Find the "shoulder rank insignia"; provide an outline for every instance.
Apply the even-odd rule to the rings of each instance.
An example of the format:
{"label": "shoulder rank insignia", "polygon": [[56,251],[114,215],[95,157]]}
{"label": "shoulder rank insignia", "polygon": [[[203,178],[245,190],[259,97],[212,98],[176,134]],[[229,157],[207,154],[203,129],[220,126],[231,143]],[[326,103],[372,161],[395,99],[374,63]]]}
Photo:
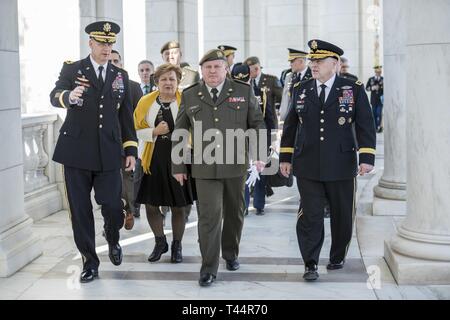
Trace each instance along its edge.
{"label": "shoulder rank insignia", "polygon": [[355,83],[357,84],[355,85],[362,85],[363,83],[359,80],[358,79]]}
{"label": "shoulder rank insignia", "polygon": [[302,82],[299,82],[295,83],[293,87],[295,88],[296,87],[300,85],[301,83]]}
{"label": "shoulder rank insignia", "polygon": [[67,60],[63,63],[68,64],[73,64],[74,62],[70,60]]}

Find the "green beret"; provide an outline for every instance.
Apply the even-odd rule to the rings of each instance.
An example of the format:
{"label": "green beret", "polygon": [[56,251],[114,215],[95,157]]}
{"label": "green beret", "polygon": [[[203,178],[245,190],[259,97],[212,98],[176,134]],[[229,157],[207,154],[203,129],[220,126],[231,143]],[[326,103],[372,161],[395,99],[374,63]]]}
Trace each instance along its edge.
{"label": "green beret", "polygon": [[206,52],[199,62],[199,65],[202,65],[204,62],[216,60],[222,60],[227,61],[226,58],[226,57],[223,51],[218,49],[213,49]]}

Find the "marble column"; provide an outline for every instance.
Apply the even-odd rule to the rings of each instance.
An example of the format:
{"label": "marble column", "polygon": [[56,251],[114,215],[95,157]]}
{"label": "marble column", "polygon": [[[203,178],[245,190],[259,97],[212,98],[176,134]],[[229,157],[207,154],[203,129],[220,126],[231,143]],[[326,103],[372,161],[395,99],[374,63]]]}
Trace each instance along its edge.
{"label": "marble column", "polygon": [[450,24],[450,2],[446,0],[438,0],[431,2],[424,0],[411,0],[401,9],[406,10],[407,32],[407,78],[411,79],[407,84],[407,175],[408,186],[407,191],[407,215],[394,237],[385,243],[385,258],[398,284],[450,284],[450,167],[448,163],[450,156],[450,109],[447,104],[450,99]]}
{"label": "marble column", "polygon": [[1,205],[0,224],[0,277],[8,277],[37,257],[42,253],[42,244],[40,239],[34,235],[31,228],[33,221],[24,212],[24,193],[23,174],[22,133],[20,98],[19,42],[18,29],[18,17],[17,0],[2,0],[0,4],[0,67],[3,75],[0,79],[0,85],[2,89],[2,102],[0,106],[0,135],[2,150],[2,156],[0,160],[0,201]]}
{"label": "marble column", "polygon": [[405,0],[385,1],[383,10],[384,18],[384,34],[385,40],[384,51],[384,111],[383,116],[384,132],[384,168],[383,175],[374,190],[373,215],[406,215],[406,209],[406,86],[406,19]]}
{"label": "marble column", "polygon": [[197,68],[198,60],[198,27],[197,0],[146,0],[146,28],[147,58],[157,65],[161,64],[162,60],[160,50],[163,44],[171,40],[175,40],[179,42],[183,53],[183,62],[188,62],[193,68]]}
{"label": "marble column", "polygon": [[349,59],[350,68],[350,72],[358,76],[361,81],[365,82],[369,77],[373,75],[373,68],[375,57],[375,40],[376,28],[375,21],[380,18],[380,8],[374,6],[374,0],[343,0],[339,1],[329,0],[320,0],[321,11],[320,18],[320,38],[338,45],[345,51],[344,56]]}
{"label": "marble column", "polygon": [[276,75],[278,78],[283,70],[290,67],[288,60],[287,62],[288,53],[287,48],[289,47],[304,50],[307,48],[307,39],[305,39],[305,34],[308,12],[308,1],[304,0],[285,0],[283,1],[267,1],[262,15],[264,22],[264,43],[263,47],[265,58],[262,62],[265,68],[264,72]]}
{"label": "marble column", "polygon": [[84,30],[88,24],[97,21],[106,20],[115,22],[122,28],[121,33],[118,35],[116,44],[114,45],[114,49],[122,53],[124,52],[123,47],[123,0],[79,0],[80,10],[80,55],[82,59],[90,53],[90,49],[88,45],[88,36]]}
{"label": "marble column", "polygon": [[[247,33],[249,29],[248,21],[246,21],[249,7],[254,5],[255,0],[250,0],[246,3],[241,0],[232,0],[225,2],[218,2],[203,0],[203,15],[204,51],[215,48],[219,45],[224,44],[233,46],[237,48],[235,55],[235,62],[242,62],[247,56],[246,47]],[[255,33],[255,40],[259,38]]]}

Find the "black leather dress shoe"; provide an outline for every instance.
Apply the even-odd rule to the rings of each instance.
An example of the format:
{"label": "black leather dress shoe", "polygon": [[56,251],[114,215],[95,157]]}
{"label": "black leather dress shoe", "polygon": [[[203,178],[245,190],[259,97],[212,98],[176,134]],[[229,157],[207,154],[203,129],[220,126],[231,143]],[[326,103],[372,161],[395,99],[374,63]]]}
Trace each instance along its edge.
{"label": "black leather dress shoe", "polygon": [[123,258],[121,246],[118,243],[113,245],[109,244],[109,257],[112,263],[117,266],[121,264],[122,262],[122,258]]}
{"label": "black leather dress shoe", "polygon": [[199,285],[203,287],[207,287],[212,285],[211,284],[215,281],[216,277],[216,276],[210,273],[204,273],[206,274],[202,274],[199,279]]}
{"label": "black leather dress shoe", "polygon": [[226,260],[226,269],[230,271],[235,271],[239,269],[240,267],[240,265],[238,259],[233,259],[235,260]]}
{"label": "black leather dress shoe", "polygon": [[264,215],[265,214],[264,209],[256,209],[256,215]]}
{"label": "black leather dress shoe", "polygon": [[344,265],[344,261],[343,261],[339,263],[333,263],[329,262],[326,267],[329,270],[333,270],[342,269]]}
{"label": "black leather dress shoe", "polygon": [[305,268],[305,272],[303,276],[303,280],[304,279],[307,281],[314,281],[318,279],[319,277],[319,275],[317,271],[317,265],[314,265],[310,266],[306,266]]}
{"label": "black leather dress shoe", "polygon": [[98,277],[98,270],[88,268],[90,269],[84,269],[81,274],[80,277],[80,282],[83,283],[87,283],[92,281],[96,278]]}

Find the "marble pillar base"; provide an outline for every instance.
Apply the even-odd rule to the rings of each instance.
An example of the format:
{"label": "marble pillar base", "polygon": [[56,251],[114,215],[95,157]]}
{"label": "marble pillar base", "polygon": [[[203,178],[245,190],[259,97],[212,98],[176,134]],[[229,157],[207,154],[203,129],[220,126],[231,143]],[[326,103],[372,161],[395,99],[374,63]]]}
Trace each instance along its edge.
{"label": "marble pillar base", "polygon": [[374,188],[373,210],[372,211],[374,216],[395,216],[397,215],[402,216],[406,216],[406,183],[401,183],[388,181],[381,178],[378,183]]}
{"label": "marble pillar base", "polygon": [[37,221],[59,211],[63,209],[62,205],[63,199],[61,194],[58,189],[56,184],[52,184],[39,189],[35,191],[29,193],[25,195],[25,213],[35,221]]}
{"label": "marble pillar base", "polygon": [[372,214],[375,216],[406,216],[406,201],[400,200],[391,200],[374,197],[372,207]]}
{"label": "marble pillar base", "polygon": [[8,277],[35,259],[42,254],[42,243],[40,237],[34,236],[31,229],[33,222],[33,220],[27,217],[26,219],[20,222],[15,222],[0,231],[0,277]]}
{"label": "marble pillar base", "polygon": [[378,185],[374,187],[374,195],[379,198],[387,199],[392,200],[401,200],[406,201],[407,192],[406,187],[406,183],[402,183],[394,182],[387,181],[382,178],[378,181]]}
{"label": "marble pillar base", "polygon": [[393,250],[389,241],[385,241],[384,257],[395,279],[399,285],[439,285],[450,284],[450,262],[430,260],[424,260],[403,255]]}

